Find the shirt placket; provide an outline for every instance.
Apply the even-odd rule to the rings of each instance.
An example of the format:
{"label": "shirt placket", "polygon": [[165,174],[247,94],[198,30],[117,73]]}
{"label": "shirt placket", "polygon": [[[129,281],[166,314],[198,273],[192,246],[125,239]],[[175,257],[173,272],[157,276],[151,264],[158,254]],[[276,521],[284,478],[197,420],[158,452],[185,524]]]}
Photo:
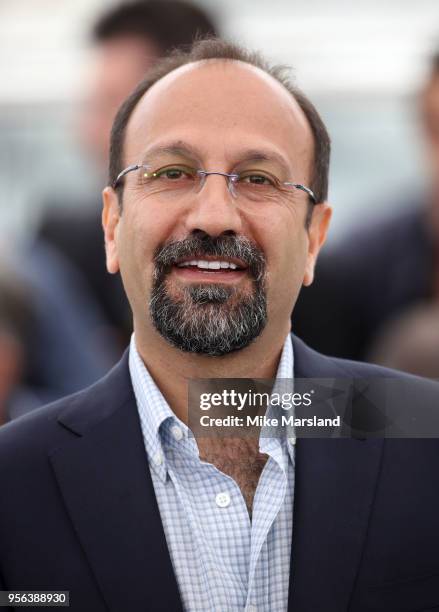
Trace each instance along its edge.
{"label": "shirt placket", "polygon": [[264,578],[264,564],[262,560],[263,554],[267,555],[267,538],[270,530],[285,500],[287,481],[286,473],[288,457],[284,454],[279,440],[267,440],[261,443],[261,452],[267,452],[269,459],[263,471],[255,494],[251,535],[251,547],[248,591],[245,611],[250,612],[271,612],[267,606],[269,599],[269,586]]}
{"label": "shirt placket", "polygon": [[210,595],[210,610],[224,612],[242,610],[245,604],[247,594],[251,544],[251,527],[246,506],[238,486],[233,479],[219,471],[215,466],[200,461],[197,451],[192,447],[180,448],[177,454],[175,447],[167,450],[168,472],[189,522],[196,546],[200,552],[201,576],[206,590]]}

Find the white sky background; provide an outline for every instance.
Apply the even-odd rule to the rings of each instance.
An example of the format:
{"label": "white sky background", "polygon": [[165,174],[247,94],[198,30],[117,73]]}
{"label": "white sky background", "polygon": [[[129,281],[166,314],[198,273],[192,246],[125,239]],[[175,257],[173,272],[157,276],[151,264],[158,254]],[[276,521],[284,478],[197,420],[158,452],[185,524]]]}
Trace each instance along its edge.
{"label": "white sky background", "polygon": [[[375,193],[384,185],[389,189],[414,181],[421,171],[415,117],[409,96],[421,83],[426,71],[426,58],[439,40],[439,0],[433,0],[220,0],[199,0],[198,4],[206,7],[219,18],[224,35],[262,51],[271,59],[293,65],[298,84],[316,103],[328,124],[334,143],[334,163],[331,179],[331,198],[336,206],[335,233],[343,231],[361,210],[366,215],[374,211]],[[32,123],[42,109],[73,105],[78,95],[82,67],[86,59],[85,36],[97,11],[114,3],[104,0],[0,0],[0,112],[5,108],[11,117],[10,124],[3,118],[3,129],[8,131],[7,143],[14,145],[14,130],[26,125],[32,143],[38,127]],[[1,210],[0,234],[11,231],[20,235],[36,220],[38,204],[30,211],[33,190],[27,184],[17,185],[13,166],[0,166]],[[44,148],[39,151],[35,174],[39,190],[47,189],[51,178],[42,160]],[[69,153],[58,156],[59,169],[70,164]],[[9,160],[8,152],[0,143],[0,163]],[[54,155],[47,148],[47,159]]]}

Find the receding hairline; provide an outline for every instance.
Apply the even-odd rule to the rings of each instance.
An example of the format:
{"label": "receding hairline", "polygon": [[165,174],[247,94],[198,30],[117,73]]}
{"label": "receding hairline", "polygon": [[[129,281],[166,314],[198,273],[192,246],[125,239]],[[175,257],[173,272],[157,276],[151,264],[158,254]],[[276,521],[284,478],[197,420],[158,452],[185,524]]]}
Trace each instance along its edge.
{"label": "receding hairline", "polygon": [[295,113],[299,115],[303,124],[309,133],[313,149],[312,154],[314,158],[315,150],[315,145],[311,125],[304,111],[301,107],[293,93],[287,89],[285,85],[264,69],[241,60],[232,58],[220,58],[210,58],[197,60],[189,62],[175,68],[168,72],[152,84],[139,99],[132,110],[126,126],[124,138],[123,155],[125,155],[125,150],[126,138],[129,127],[136,115],[136,111],[140,105],[160,88],[165,87],[168,80],[172,83],[176,77],[182,76],[195,70],[207,68],[211,66],[222,66],[226,68],[233,66],[237,66],[245,71],[258,77],[259,80],[272,87],[273,90],[279,92],[283,97],[291,106]]}
{"label": "receding hairline", "polygon": [[179,74],[183,75],[196,69],[205,68],[216,65],[225,67],[238,66],[246,71],[260,76],[263,81],[273,84],[278,90],[283,92],[290,98],[295,99],[291,92],[277,79],[268,72],[262,68],[254,65],[242,60],[231,58],[219,58],[208,58],[191,61],[175,68],[171,70],[156,81],[151,85],[139,101],[143,99],[148,93],[152,91],[160,84],[169,79],[170,80]]}

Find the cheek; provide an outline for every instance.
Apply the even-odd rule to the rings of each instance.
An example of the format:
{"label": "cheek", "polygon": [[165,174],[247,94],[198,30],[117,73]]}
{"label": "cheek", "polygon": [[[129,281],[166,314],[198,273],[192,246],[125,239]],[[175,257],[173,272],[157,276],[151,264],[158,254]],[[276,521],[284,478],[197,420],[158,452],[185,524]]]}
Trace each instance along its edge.
{"label": "cheek", "polygon": [[134,209],[130,201],[130,208],[125,210],[122,215],[122,221],[118,237],[118,249],[121,273],[123,283],[133,310],[137,304],[144,309],[145,300],[149,299],[151,288],[153,271],[154,267],[153,262],[154,252],[158,246],[168,239],[169,225],[154,211],[150,211],[148,215],[138,208]]}
{"label": "cheek", "polygon": [[296,269],[300,270],[305,263],[308,243],[307,232],[305,228],[305,218],[303,210],[297,206],[279,206],[271,210],[271,214],[261,219],[258,224],[261,243],[265,252],[270,273],[275,276],[285,274],[288,269],[292,271]]}
{"label": "cheek", "polygon": [[271,227],[266,248],[268,279],[267,278],[269,300],[274,310],[284,309],[289,312],[292,308],[302,285],[307,257],[308,238],[302,218],[301,219],[293,224],[285,222]]}

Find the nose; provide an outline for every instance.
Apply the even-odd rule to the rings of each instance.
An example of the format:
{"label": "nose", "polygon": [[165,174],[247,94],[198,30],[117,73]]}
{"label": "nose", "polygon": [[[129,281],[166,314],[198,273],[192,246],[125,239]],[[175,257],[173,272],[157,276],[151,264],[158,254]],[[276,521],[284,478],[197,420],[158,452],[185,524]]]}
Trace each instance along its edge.
{"label": "nose", "polygon": [[202,182],[202,186],[198,193],[193,194],[190,206],[185,220],[187,233],[201,231],[213,237],[223,234],[237,234],[241,233],[243,224],[240,210],[236,203],[236,199],[232,195],[229,190],[227,177],[219,174],[209,174]]}

